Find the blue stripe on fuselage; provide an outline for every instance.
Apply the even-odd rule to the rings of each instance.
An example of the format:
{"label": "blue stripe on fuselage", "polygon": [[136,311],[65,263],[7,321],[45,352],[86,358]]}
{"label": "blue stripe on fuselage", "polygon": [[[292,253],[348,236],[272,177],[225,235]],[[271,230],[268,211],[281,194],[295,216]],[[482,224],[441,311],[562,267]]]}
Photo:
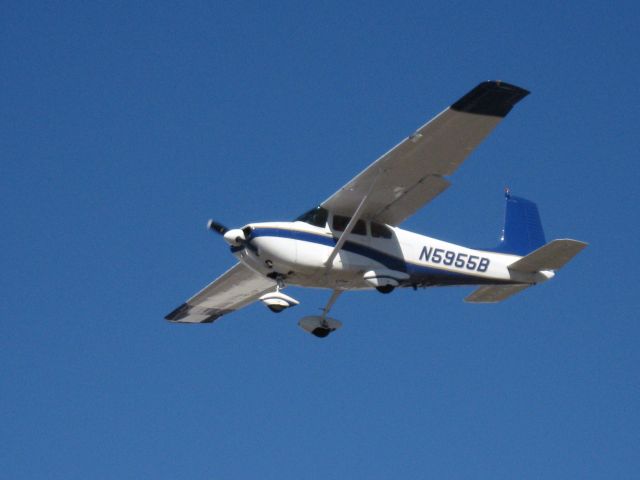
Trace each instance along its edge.
{"label": "blue stripe on fuselage", "polygon": [[[410,283],[421,283],[425,282],[437,284],[441,283],[452,284],[485,283],[483,278],[409,263],[402,259],[384,252],[356,242],[346,241],[342,249],[348,252],[363,256],[384,265],[387,269],[408,273],[411,278]],[[280,228],[258,227],[253,229],[250,238],[265,237],[274,237],[298,240],[331,247],[335,246],[338,240],[337,238],[315,233]]]}

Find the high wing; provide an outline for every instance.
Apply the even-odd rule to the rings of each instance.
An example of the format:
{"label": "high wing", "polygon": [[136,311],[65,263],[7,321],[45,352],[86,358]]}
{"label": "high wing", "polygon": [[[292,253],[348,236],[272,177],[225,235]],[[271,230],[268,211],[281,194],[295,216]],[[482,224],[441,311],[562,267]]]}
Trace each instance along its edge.
{"label": "high wing", "polygon": [[446,189],[451,183],[444,177],[454,173],[466,158],[510,111],[514,105],[528,94],[527,90],[499,81],[488,81],[480,84],[377,160],[320,205],[334,212],[349,216],[353,215],[364,197],[368,195],[359,215],[363,218],[396,226]]}
{"label": "high wing", "polygon": [[182,305],[164,317],[169,321],[181,323],[210,323],[221,316],[241,308],[258,299],[261,295],[275,289],[276,282],[260,275],[242,264],[238,263]]}

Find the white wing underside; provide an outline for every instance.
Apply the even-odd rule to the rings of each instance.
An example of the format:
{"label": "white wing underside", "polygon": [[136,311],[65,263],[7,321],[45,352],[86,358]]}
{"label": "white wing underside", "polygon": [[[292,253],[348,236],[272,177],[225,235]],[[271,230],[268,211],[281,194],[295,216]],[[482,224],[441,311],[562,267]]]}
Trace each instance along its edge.
{"label": "white wing underside", "polygon": [[[502,82],[483,82],[454,104],[442,112],[377,160],[320,205],[336,213],[349,216],[353,214],[365,195],[369,193],[361,218],[396,226],[446,189],[451,184],[445,177],[453,174],[466,158],[496,126],[519,100],[529,93],[525,90]],[[375,181],[374,189],[369,190]]]}
{"label": "white wing underside", "polygon": [[275,290],[276,282],[257,273],[242,264],[238,263],[186,302],[165,317],[168,320],[179,323],[210,323],[221,316],[241,308],[255,301],[263,294]]}
{"label": "white wing underside", "polygon": [[511,285],[491,285],[481,286],[464,299],[465,302],[470,303],[498,303],[518,293],[523,290],[532,286],[531,284],[513,284]]}

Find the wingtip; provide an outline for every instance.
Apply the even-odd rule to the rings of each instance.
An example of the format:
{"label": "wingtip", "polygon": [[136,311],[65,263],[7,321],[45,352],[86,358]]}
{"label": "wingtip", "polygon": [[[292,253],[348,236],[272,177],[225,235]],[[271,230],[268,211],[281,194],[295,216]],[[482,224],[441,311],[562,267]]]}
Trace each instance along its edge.
{"label": "wingtip", "polygon": [[183,304],[176,308],[171,312],[164,317],[166,321],[176,322],[188,315],[190,307],[187,303],[183,303]]}
{"label": "wingtip", "polygon": [[492,116],[505,117],[517,103],[529,94],[529,91],[521,87],[498,80],[491,80],[482,82],[452,105],[450,108],[457,111],[468,113]]}

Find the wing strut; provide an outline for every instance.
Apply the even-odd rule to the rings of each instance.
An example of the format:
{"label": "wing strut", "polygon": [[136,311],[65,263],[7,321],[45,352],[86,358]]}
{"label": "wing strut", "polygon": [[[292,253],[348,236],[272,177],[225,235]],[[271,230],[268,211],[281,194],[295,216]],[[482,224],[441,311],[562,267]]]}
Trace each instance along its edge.
{"label": "wing strut", "polygon": [[376,184],[382,170],[378,170],[375,177],[368,190],[360,202],[346,227],[339,238],[334,248],[325,263],[325,267],[332,268],[334,260],[346,241],[347,235],[351,233],[357,222],[361,216],[367,201]]}

